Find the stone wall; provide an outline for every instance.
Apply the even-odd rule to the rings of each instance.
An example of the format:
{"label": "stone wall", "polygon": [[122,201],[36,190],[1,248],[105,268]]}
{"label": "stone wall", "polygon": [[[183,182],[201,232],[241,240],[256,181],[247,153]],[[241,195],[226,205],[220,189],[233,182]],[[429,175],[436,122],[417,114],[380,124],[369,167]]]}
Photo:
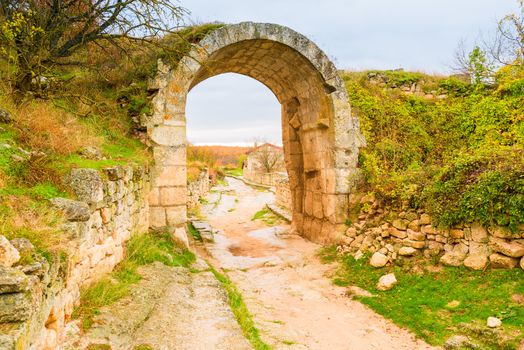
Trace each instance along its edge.
{"label": "stone wall", "polygon": [[519,266],[524,269],[524,227],[521,227],[519,232],[513,233],[502,227],[491,227],[485,228],[478,224],[465,224],[449,229],[440,229],[432,225],[432,218],[422,210],[393,211],[383,207],[371,194],[360,198],[352,197],[352,202],[362,209],[356,213],[357,217],[341,239],[337,248],[339,252],[350,252],[358,259],[365,253],[371,254],[370,264],[378,268],[393,263],[400,259],[408,259],[412,257],[423,257],[429,259],[438,259],[442,264],[450,266],[464,266],[477,270],[482,270],[488,266],[496,268],[514,268]]}
{"label": "stone wall", "polygon": [[287,177],[276,181],[275,190],[275,196],[276,204],[290,211],[292,210],[292,200],[291,193],[289,185],[289,180]]}
{"label": "stone wall", "polygon": [[[287,180],[287,176],[285,173],[279,172],[266,173],[254,170],[249,170],[245,169],[243,175],[245,179],[254,183],[263,185],[268,186],[276,186],[279,181],[286,178]],[[289,185],[289,179],[288,182]]]}
{"label": "stone wall", "polygon": [[193,208],[199,204],[199,198],[203,197],[209,193],[211,186],[210,174],[208,169],[204,169],[206,170],[201,171],[196,180],[188,183],[187,188],[188,192],[187,197],[187,208]]}
{"label": "stone wall", "polygon": [[[57,257],[50,263],[33,251],[33,261],[28,264],[16,263],[12,266],[4,266],[0,272],[0,323],[0,349],[42,349],[47,350],[58,349],[65,336],[65,325],[71,317],[74,306],[79,303],[80,289],[92,283],[111,271],[124,257],[125,243],[134,232],[148,230],[148,207],[149,177],[148,170],[142,167],[114,167],[106,169],[102,173],[92,169],[74,169],[68,180],[78,200],[59,198],[52,199],[51,203],[64,213],[65,221],[62,226],[63,236],[67,241],[64,255]],[[20,249],[33,249],[27,240]],[[14,239],[12,244],[21,246]]]}

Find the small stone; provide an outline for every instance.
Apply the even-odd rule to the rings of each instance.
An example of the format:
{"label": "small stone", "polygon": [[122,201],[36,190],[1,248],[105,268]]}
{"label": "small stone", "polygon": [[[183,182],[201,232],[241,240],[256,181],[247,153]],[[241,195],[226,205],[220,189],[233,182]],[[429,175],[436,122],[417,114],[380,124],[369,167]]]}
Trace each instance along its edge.
{"label": "small stone", "polygon": [[488,257],[484,255],[469,255],[464,261],[464,266],[474,270],[483,270],[486,266],[488,262]]}
{"label": "small stone", "polygon": [[518,262],[518,259],[509,257],[498,253],[494,253],[489,256],[492,268],[504,268],[511,269],[517,266]]}
{"label": "small stone", "polygon": [[83,201],[89,203],[94,203],[101,202],[104,197],[104,188],[102,179],[98,171],[94,169],[84,168],[72,169],[67,181],[67,182],[80,201]]}
{"label": "small stone", "polygon": [[79,153],[82,158],[93,160],[104,160],[105,158],[103,155],[102,151],[98,147],[94,146],[87,146],[82,149],[81,149]]}
{"label": "small stone", "polygon": [[357,233],[357,231],[355,227],[349,227],[346,231],[346,235],[349,237],[356,237]]}
{"label": "small stone", "polygon": [[497,328],[501,326],[502,325],[502,321],[499,319],[495,317],[488,317],[487,322],[487,326],[490,328]]}
{"label": "small stone", "polygon": [[2,108],[0,108],[0,123],[11,123],[12,121],[12,120],[11,116],[9,112]]}
{"label": "small stone", "polygon": [[391,228],[388,228],[388,233],[389,231],[390,235],[400,239],[403,239],[407,237],[407,233],[404,231],[399,230],[393,227],[389,227]]}
{"label": "small stone", "polygon": [[119,166],[117,166],[113,167],[105,168],[104,171],[110,181],[115,181],[119,180],[123,178],[124,174],[123,168]]}
{"label": "small stone", "polygon": [[396,285],[398,281],[393,273],[391,273],[380,277],[376,287],[378,291],[385,291],[390,290]]}
{"label": "small stone", "polygon": [[460,239],[464,238],[464,231],[459,229],[451,229],[450,232],[450,237],[454,239]]}
{"label": "small stone", "polygon": [[408,228],[407,231],[407,235],[410,240],[420,241],[424,241],[426,237],[427,236],[423,233],[412,230]]}
{"label": "small stone", "polygon": [[189,243],[187,235],[185,228],[181,227],[174,229],[174,230],[172,234],[172,239],[175,244],[181,248],[188,250],[189,248]]}
{"label": "small stone", "polygon": [[388,259],[389,260],[387,256],[379,252],[377,252],[373,254],[370,260],[370,265],[374,267],[379,268],[384,266],[388,263]]}
{"label": "small stone", "polygon": [[346,290],[345,295],[349,297],[359,296],[360,297],[373,297],[373,295],[368,291],[363,289],[356,286],[348,286]]}
{"label": "small stone", "polygon": [[449,266],[453,266],[458,267],[456,266],[461,266],[465,258],[465,256],[458,254],[454,252],[449,252],[445,254],[440,258],[440,262],[445,265]]}
{"label": "small stone", "polygon": [[11,240],[11,244],[22,254],[28,254],[32,253],[35,249],[34,245],[26,238],[15,238]]}
{"label": "small stone", "polygon": [[20,256],[19,252],[9,241],[6,237],[0,235],[0,266],[7,267],[11,267],[20,260]]}
{"label": "small stone", "polygon": [[446,305],[446,307],[453,309],[458,307],[461,303],[461,302],[457,300],[453,300],[449,302]]}
{"label": "small stone", "polygon": [[461,335],[454,335],[446,340],[445,345],[444,343],[444,348],[449,350],[458,349],[470,348],[471,344],[471,342],[469,338],[465,336]]}
{"label": "small stone", "polygon": [[355,260],[358,260],[362,258],[364,254],[363,253],[363,252],[359,250],[353,255],[355,256],[353,256]]}
{"label": "small stone", "polygon": [[27,291],[29,287],[29,280],[27,276],[22,272],[15,268],[7,267],[0,267],[0,294],[15,293]]}
{"label": "small stone", "polygon": [[404,256],[410,256],[414,255],[417,251],[415,248],[411,247],[401,247],[398,252],[399,255]]}
{"label": "small stone", "polygon": [[425,241],[418,241],[412,240],[406,239],[408,240],[404,240],[404,244],[405,244],[416,249],[423,249],[425,246]]}
{"label": "small stone", "polygon": [[67,221],[80,222],[84,222],[89,220],[91,213],[90,209],[87,203],[64,198],[52,198],[50,201],[52,205],[63,212],[66,217]]}
{"label": "small stone", "polygon": [[405,219],[397,219],[392,221],[392,226],[399,230],[403,231],[407,230],[409,223],[409,221]]}
{"label": "small stone", "polygon": [[520,261],[520,266],[524,271],[524,257],[522,257]]}
{"label": "small stone", "polygon": [[487,243],[488,239],[488,233],[486,229],[480,225],[476,223],[471,225],[471,238],[474,242],[481,243]]}
{"label": "small stone", "polygon": [[431,223],[431,217],[427,214],[423,214],[420,216],[419,223],[421,225],[430,225]]}

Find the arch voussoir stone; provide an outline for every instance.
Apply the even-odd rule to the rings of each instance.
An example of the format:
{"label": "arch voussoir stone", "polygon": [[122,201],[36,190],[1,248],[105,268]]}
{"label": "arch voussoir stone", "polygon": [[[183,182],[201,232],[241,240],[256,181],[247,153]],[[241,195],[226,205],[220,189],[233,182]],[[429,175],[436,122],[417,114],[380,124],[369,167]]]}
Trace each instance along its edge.
{"label": "arch voussoir stone", "polygon": [[168,69],[159,62],[158,93],[153,101],[154,113],[147,123],[148,134],[153,145],[155,160],[150,204],[150,221],[153,228],[183,225],[186,219],[185,193],[187,184],[185,164],[186,160],[186,126],[185,109],[187,95],[193,87],[204,80],[219,74],[232,72],[249,76],[266,85],[275,95],[282,106],[282,130],[285,161],[288,172],[293,205],[293,224],[298,233],[317,242],[330,242],[336,239],[342,228],[347,215],[348,197],[354,186],[354,179],[358,176],[357,161],[359,148],[366,144],[361,132],[358,118],[352,116],[347,93],[344,84],[332,62],[316,45],[304,36],[286,27],[274,24],[246,22],[238,24],[224,26],[208,34],[180,62],[176,68]]}

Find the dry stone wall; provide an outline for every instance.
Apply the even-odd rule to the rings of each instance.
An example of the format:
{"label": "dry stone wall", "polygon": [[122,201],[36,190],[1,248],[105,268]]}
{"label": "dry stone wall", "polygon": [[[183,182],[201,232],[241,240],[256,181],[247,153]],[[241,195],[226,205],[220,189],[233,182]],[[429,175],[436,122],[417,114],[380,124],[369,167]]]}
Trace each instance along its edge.
{"label": "dry stone wall", "polygon": [[196,207],[199,203],[200,198],[203,197],[209,193],[211,186],[210,174],[208,169],[204,169],[206,170],[202,170],[195,181],[188,182],[187,189],[188,192],[187,197],[187,207],[190,208]]}
{"label": "dry stone wall", "polygon": [[393,264],[399,260],[415,257],[423,257],[429,259],[438,259],[442,264],[450,266],[465,266],[471,269],[482,270],[489,266],[496,268],[524,268],[524,227],[521,227],[519,232],[511,232],[507,229],[502,227],[484,227],[478,224],[465,224],[449,229],[441,229],[432,225],[432,218],[423,211],[406,210],[402,211],[395,211],[382,207],[379,202],[370,194],[359,198],[353,195],[351,201],[361,207],[356,220],[347,228],[345,236],[341,238],[337,250],[344,253],[348,252],[359,258],[368,252],[370,256],[370,265],[377,267]]}
{"label": "dry stone wall", "polygon": [[289,185],[289,179],[286,177],[276,181],[275,188],[275,200],[277,205],[282,207],[290,211],[292,208],[292,204],[291,193]]}
{"label": "dry stone wall", "polygon": [[93,169],[74,169],[68,180],[78,200],[59,198],[52,199],[51,204],[63,212],[66,221],[62,224],[63,236],[68,238],[64,255],[55,259],[50,263],[31,250],[31,244],[19,239],[11,240],[11,245],[21,252],[28,249],[33,258],[32,263],[11,262],[0,267],[0,349],[26,349],[45,350],[58,349],[65,336],[65,325],[71,318],[73,307],[79,303],[80,289],[94,282],[111,271],[124,257],[125,243],[134,232],[148,230],[148,207],[149,177],[148,170],[143,167],[112,167],[100,172]]}

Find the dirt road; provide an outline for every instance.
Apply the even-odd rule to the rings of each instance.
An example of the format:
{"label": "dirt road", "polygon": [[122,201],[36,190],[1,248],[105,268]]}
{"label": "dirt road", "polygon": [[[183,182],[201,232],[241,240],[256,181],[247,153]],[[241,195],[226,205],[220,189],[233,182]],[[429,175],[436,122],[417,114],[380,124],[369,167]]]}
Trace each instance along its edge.
{"label": "dirt road", "polygon": [[241,181],[228,177],[228,185],[218,188],[208,196],[208,203],[203,210],[213,228],[222,231],[215,236],[216,243],[208,246],[214,264],[228,270],[228,275],[242,292],[264,340],[276,349],[355,350],[378,349],[433,349],[428,345],[417,339],[407,331],[398,327],[359,303],[344,296],[345,289],[333,285],[328,276],[334,267],[320,263],[316,255],[319,246],[289,233],[290,228],[287,224],[271,227],[260,220],[251,220],[254,213],[263,208],[265,203],[273,200],[273,194],[248,187]]}

